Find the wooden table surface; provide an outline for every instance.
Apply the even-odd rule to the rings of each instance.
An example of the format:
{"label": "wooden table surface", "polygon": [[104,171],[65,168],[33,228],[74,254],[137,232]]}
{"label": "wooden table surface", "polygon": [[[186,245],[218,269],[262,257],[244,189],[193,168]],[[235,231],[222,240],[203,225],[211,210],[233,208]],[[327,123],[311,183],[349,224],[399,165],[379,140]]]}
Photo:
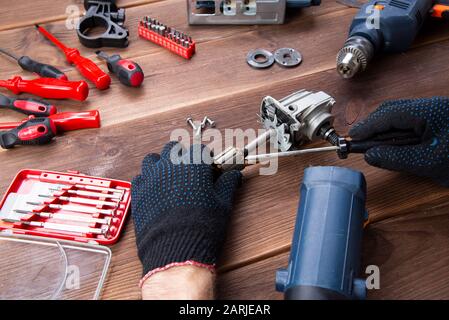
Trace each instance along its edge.
{"label": "wooden table surface", "polygon": [[[284,26],[187,26],[185,0],[118,0],[118,5],[126,8],[126,24],[130,32],[130,46],[125,49],[106,49],[107,53],[118,52],[125,58],[131,58],[142,66],[146,75],[142,89],[130,89],[123,86],[113,77],[111,89],[100,92],[93,87],[87,102],[53,101],[63,111],[78,111],[99,108],[102,116],[102,129],[69,132],[48,146],[26,147],[0,152],[0,192],[4,192],[17,171],[26,168],[66,171],[77,170],[86,174],[130,181],[140,171],[140,162],[146,153],[159,151],[174,128],[186,128],[185,120],[189,115],[198,120],[206,114],[216,121],[219,128],[258,128],[256,116],[262,98],[267,95],[281,98],[299,89],[322,90],[333,96],[337,102],[334,108],[336,129],[345,134],[352,124],[364,117],[386,99],[449,95],[448,74],[449,29],[446,24],[429,23],[412,49],[405,53],[387,56],[373,64],[369,71],[352,81],[342,81],[335,71],[335,55],[345,41],[348,28],[356,10],[347,8],[331,0],[323,0],[322,6],[309,8],[291,16]],[[363,265],[378,264],[381,274],[381,289],[368,292],[371,299],[449,299],[449,287],[449,191],[425,179],[385,171],[368,166],[361,156],[355,155],[346,160],[339,160],[335,155],[317,154],[294,159],[281,159],[279,173],[272,176],[253,176],[247,179],[238,196],[218,275],[218,297],[224,299],[281,299],[283,295],[274,291],[275,270],[287,264],[298,201],[298,189],[305,168],[314,165],[330,165],[345,166],[363,171],[368,183],[368,208],[372,223],[367,227],[364,240]],[[2,48],[55,65],[66,71],[71,80],[81,79],[79,73],[65,62],[64,57],[35,31],[33,24],[41,23],[69,46],[78,47],[83,54],[98,62],[92,50],[81,46],[74,31],[66,28],[66,7],[72,5],[82,8],[82,0],[34,1],[17,0],[3,5],[0,15],[0,42]],[[102,295],[102,299],[139,299],[138,284],[141,268],[136,252],[133,224],[130,218],[119,242],[112,247],[113,257],[109,275]],[[197,54],[188,62],[137,36],[137,23],[143,15],[150,15],[191,35],[197,42]],[[282,47],[294,47],[303,54],[303,63],[297,68],[283,69],[275,65],[267,70],[253,70],[245,62],[247,51],[258,47],[273,50]],[[0,56],[0,80],[16,74],[30,76],[8,60]],[[2,121],[19,120],[22,116],[10,111],[0,111]]]}

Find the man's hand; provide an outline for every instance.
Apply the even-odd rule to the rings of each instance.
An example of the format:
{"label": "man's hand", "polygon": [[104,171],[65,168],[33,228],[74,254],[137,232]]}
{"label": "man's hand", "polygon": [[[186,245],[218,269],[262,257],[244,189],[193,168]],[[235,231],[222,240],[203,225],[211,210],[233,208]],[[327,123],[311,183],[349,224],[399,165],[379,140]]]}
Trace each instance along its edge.
{"label": "man's hand", "polygon": [[[134,178],[132,185],[132,216],[134,221],[139,258],[143,265],[143,274],[142,285],[147,288],[147,282],[159,273],[161,274],[154,281],[163,278],[168,291],[176,282],[178,291],[163,297],[169,299],[179,297],[179,283],[189,283],[187,277],[184,282],[179,280],[179,273],[166,272],[170,269],[177,270],[184,276],[192,274],[182,270],[189,266],[195,270],[201,268],[208,272],[213,271],[224,240],[227,224],[231,211],[235,191],[241,182],[242,174],[238,171],[227,172],[216,178],[213,167],[199,157],[199,153],[206,154],[199,146],[192,146],[189,153],[180,160],[179,155],[186,153],[178,142],[171,142],[165,146],[160,155],[156,154],[148,154],[143,161],[141,174]],[[174,273],[178,277],[170,278]],[[191,289],[185,287],[186,292]],[[159,286],[160,292],[164,289]]]}
{"label": "man's hand", "polygon": [[214,285],[215,275],[208,270],[207,269],[194,266],[181,266],[175,267],[156,273],[147,279],[142,286],[142,299],[147,300],[162,300],[166,299],[177,300],[210,300],[214,298]]}
{"label": "man's hand", "polygon": [[349,133],[352,138],[356,140],[367,141],[382,136],[393,136],[411,132],[423,142],[416,145],[394,146],[380,146],[369,149],[365,154],[365,160],[371,165],[386,169],[406,172],[420,176],[429,177],[441,184],[449,187],[449,98],[441,97],[436,97],[428,99],[398,100],[385,102],[365,120],[354,126]]}

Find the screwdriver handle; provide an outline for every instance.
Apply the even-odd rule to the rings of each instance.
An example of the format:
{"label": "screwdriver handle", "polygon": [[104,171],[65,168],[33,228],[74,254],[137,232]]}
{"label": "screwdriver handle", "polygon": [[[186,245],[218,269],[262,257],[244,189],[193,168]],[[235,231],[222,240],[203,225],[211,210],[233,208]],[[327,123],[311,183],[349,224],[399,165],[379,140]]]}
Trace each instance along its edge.
{"label": "screwdriver handle", "polygon": [[403,137],[403,138],[384,140],[352,141],[348,141],[348,149],[349,153],[364,153],[371,148],[378,146],[386,145],[391,146],[397,146],[414,145],[418,144],[422,142],[421,138],[417,137]]}
{"label": "screwdriver handle", "polygon": [[39,78],[31,80],[23,80],[19,75],[9,80],[0,80],[0,87],[4,87],[16,94],[24,92],[33,94],[43,98],[56,99],[70,99],[83,101],[87,98],[89,91],[89,87],[85,81],[68,81],[51,78]]}
{"label": "screwdriver handle", "polygon": [[109,75],[102,70],[91,60],[80,55],[79,51],[73,48],[69,48],[64,51],[66,55],[67,61],[75,66],[84,77],[90,81],[100,90],[107,89],[110,85],[111,79]]}
{"label": "screwdriver handle", "polygon": [[5,149],[9,149],[17,145],[39,145],[48,143],[55,137],[56,133],[56,129],[53,121],[48,118],[34,118],[25,122],[16,128],[8,131],[0,132],[0,146]]}
{"label": "screwdriver handle", "polygon": [[139,87],[142,83],[144,79],[144,74],[142,68],[136,63],[130,60],[122,59],[120,55],[116,54],[109,56],[105,53],[101,51],[96,51],[96,54],[102,59],[106,60],[109,71],[115,74],[118,78],[121,83],[127,86],[134,87]]}
{"label": "screwdriver handle", "polygon": [[83,57],[77,49],[73,48],[68,48],[62,43],[54,36],[44,28],[36,24],[35,26],[39,32],[64,52],[65,55],[68,62],[74,65],[84,77],[94,83],[97,88],[101,90],[107,89],[109,86],[111,81],[110,77],[97,66],[94,62],[87,58]]}
{"label": "screwdriver handle", "polygon": [[33,99],[28,99],[10,98],[0,94],[0,107],[4,107],[27,115],[32,115],[38,117],[47,117],[51,115],[56,114],[57,110],[56,107],[48,103],[39,100]]}
{"label": "screwdriver handle", "polygon": [[91,111],[73,112],[64,112],[55,114],[49,117],[53,120],[58,131],[58,132],[62,131],[63,132],[82,129],[95,128],[100,128],[101,124],[100,114],[98,110],[89,110]]}
{"label": "screwdriver handle", "polygon": [[68,80],[67,76],[63,72],[56,68],[50,65],[41,63],[34,60],[27,56],[23,56],[18,59],[18,63],[22,69],[27,71],[34,72],[40,76],[46,78],[54,78],[64,80]]}

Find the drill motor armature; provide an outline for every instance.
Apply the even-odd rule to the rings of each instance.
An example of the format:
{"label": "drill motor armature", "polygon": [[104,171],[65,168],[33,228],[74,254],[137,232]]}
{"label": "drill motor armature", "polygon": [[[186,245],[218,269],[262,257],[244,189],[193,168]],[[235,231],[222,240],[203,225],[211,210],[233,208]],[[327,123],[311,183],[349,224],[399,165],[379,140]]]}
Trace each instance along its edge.
{"label": "drill motor armature", "polygon": [[358,73],[364,71],[367,66],[374,55],[381,52],[392,53],[404,52],[411,46],[416,36],[421,28],[426,17],[428,17],[434,1],[430,0],[411,0],[407,1],[401,0],[387,1],[371,0],[362,7],[354,18],[349,31],[349,36],[344,45],[337,55],[337,71],[344,78],[352,78]]}

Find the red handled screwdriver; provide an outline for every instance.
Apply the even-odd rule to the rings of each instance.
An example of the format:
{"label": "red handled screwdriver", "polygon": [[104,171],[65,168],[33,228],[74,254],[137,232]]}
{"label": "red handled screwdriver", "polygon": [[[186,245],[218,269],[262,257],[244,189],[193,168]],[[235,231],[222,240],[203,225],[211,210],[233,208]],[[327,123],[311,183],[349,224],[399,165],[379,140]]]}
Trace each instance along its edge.
{"label": "red handled screwdriver", "polygon": [[[91,111],[75,112],[66,112],[54,114],[48,117],[54,124],[58,132],[63,132],[83,129],[94,128],[98,128],[101,126],[101,122],[100,115],[98,110],[89,110]],[[34,116],[30,116],[30,117],[22,121],[18,122],[10,122],[0,123],[0,130],[10,130],[16,128],[27,121]]]}
{"label": "red handled screwdriver", "polygon": [[30,99],[10,98],[6,96],[0,94],[0,108],[6,108],[28,115],[32,115],[38,117],[46,117],[57,113],[56,107],[46,102],[34,99]]}
{"label": "red handled screwdriver", "polygon": [[31,80],[24,80],[19,76],[15,76],[14,78],[6,80],[0,80],[0,87],[4,87],[16,94],[24,92],[33,94],[43,98],[56,99],[71,99],[83,101],[87,98],[89,91],[89,87],[85,81],[68,81],[51,78],[39,78]]}
{"label": "red handled screwdriver", "polygon": [[16,56],[0,48],[0,52],[7,56],[17,61],[17,62],[22,69],[28,71],[33,72],[44,78],[54,78],[64,80],[68,80],[67,76],[63,72],[56,68],[50,65],[41,63],[32,59],[27,56],[16,57]]}
{"label": "red handled screwdriver", "polygon": [[54,123],[51,119],[47,118],[32,118],[14,129],[7,131],[0,132],[0,146],[5,149],[9,149],[17,145],[37,145],[49,143],[56,135],[56,128]]}
{"label": "red handled screwdriver", "polygon": [[139,87],[142,83],[144,79],[144,75],[143,71],[140,66],[136,63],[130,60],[122,59],[120,55],[116,54],[109,56],[102,51],[96,51],[97,56],[105,60],[106,60],[109,71],[115,74],[118,78],[121,83],[127,86],[134,87]]}
{"label": "red handled screwdriver", "polygon": [[110,85],[111,79],[108,74],[102,71],[94,62],[87,58],[83,57],[77,49],[73,48],[68,48],[63,44],[55,37],[45,29],[36,24],[35,26],[42,35],[43,35],[54,44],[63,51],[66,56],[67,61],[75,66],[84,77],[94,83],[97,88],[101,90],[107,89]]}

